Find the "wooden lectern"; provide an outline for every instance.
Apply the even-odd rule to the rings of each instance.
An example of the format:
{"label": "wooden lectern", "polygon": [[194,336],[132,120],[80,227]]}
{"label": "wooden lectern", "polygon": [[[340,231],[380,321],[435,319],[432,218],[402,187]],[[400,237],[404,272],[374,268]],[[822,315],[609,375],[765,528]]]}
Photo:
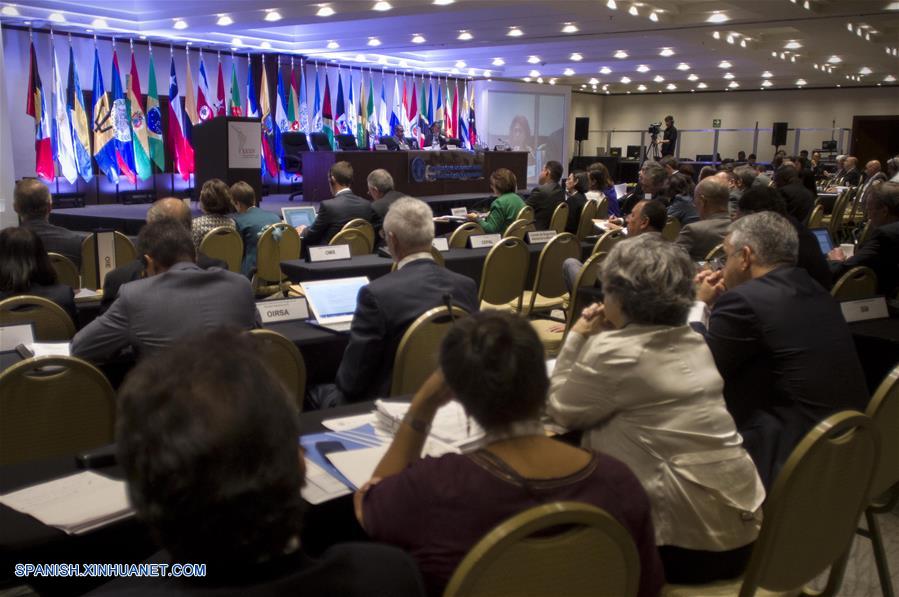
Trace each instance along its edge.
{"label": "wooden lectern", "polygon": [[195,174],[194,199],[198,199],[203,184],[208,180],[215,178],[221,179],[229,186],[239,181],[243,181],[253,187],[258,201],[261,201],[262,184],[261,175],[261,125],[259,119],[226,116],[212,119],[193,127],[191,139],[195,156]]}

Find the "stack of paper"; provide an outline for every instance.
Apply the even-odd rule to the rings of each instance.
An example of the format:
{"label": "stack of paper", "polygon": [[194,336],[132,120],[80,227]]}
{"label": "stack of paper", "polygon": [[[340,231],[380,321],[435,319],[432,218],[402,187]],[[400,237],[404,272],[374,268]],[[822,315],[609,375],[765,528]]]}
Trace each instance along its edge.
{"label": "stack of paper", "polygon": [[71,356],[70,343],[66,342],[42,343],[36,343],[25,344],[26,348],[33,353],[34,357],[53,356]]}
{"label": "stack of paper", "polygon": [[[430,436],[435,439],[461,450],[477,445],[484,438],[485,432],[474,420],[469,418],[462,405],[456,401],[451,401],[438,410],[431,424]],[[376,400],[376,412],[378,419],[378,425],[393,435],[399,427],[409,408],[409,403]]]}

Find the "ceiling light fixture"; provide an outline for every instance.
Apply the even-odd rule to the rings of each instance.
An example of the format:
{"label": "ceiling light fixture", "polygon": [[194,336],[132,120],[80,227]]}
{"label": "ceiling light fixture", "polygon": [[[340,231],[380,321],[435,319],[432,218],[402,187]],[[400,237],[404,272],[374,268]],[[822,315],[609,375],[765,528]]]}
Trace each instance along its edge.
{"label": "ceiling light fixture", "polygon": [[[578,27],[572,23],[568,22],[570,23],[565,23],[562,29],[562,33],[570,34],[578,32]],[[555,84],[552,82],[555,80],[551,80],[551,84]]]}
{"label": "ceiling light fixture", "polygon": [[555,85],[557,80],[555,78],[551,78],[549,81],[550,86],[551,85]]}
{"label": "ceiling light fixture", "polygon": [[631,81],[630,77],[624,76],[622,78],[621,76],[620,82],[623,84],[629,84]]}
{"label": "ceiling light fixture", "polygon": [[588,82],[588,84],[594,85],[594,86],[598,84],[599,82],[599,80],[595,78],[591,78]]}
{"label": "ceiling light fixture", "polygon": [[532,80],[532,78],[530,77],[524,77],[522,80],[525,82],[531,82]]}
{"label": "ceiling light fixture", "polygon": [[55,23],[65,23],[66,19],[64,15],[60,12],[53,12],[48,16],[48,20]]}
{"label": "ceiling light fixture", "polygon": [[271,49],[272,47],[271,43],[267,41],[262,41],[260,44],[260,48],[265,49]]}
{"label": "ceiling light fixture", "polygon": [[714,31],[712,34],[713,38],[717,40],[720,39],[720,34],[718,31]]}
{"label": "ceiling light fixture", "polygon": [[747,46],[747,41],[744,37],[740,42],[740,46],[743,48],[746,48]]}
{"label": "ceiling light fixture", "polygon": [[264,19],[270,22],[274,22],[282,19],[282,15],[276,10],[272,9],[267,9]]}
{"label": "ceiling light fixture", "polygon": [[544,79],[542,77],[538,77],[536,80],[536,81],[538,84],[542,84],[544,83]]}
{"label": "ceiling light fixture", "polygon": [[475,76],[476,72],[476,69],[474,68],[469,68],[468,71],[468,75],[471,76]]}
{"label": "ceiling light fixture", "polygon": [[173,25],[174,29],[179,30],[187,29],[188,25],[183,19],[175,19]]}
{"label": "ceiling light fixture", "polygon": [[315,16],[324,17],[329,17],[335,14],[335,11],[329,5],[325,4],[324,5],[320,5],[320,7]]}
{"label": "ceiling light fixture", "polygon": [[412,43],[419,44],[423,43],[427,40],[420,34],[414,34],[412,38],[411,39]]}
{"label": "ceiling light fixture", "polygon": [[2,9],[0,9],[0,13],[4,16],[15,17],[20,16],[20,13],[14,5],[4,5]]}
{"label": "ceiling light fixture", "polygon": [[774,75],[769,71],[765,71],[760,75],[764,78],[770,78]]}
{"label": "ceiling light fixture", "polygon": [[735,78],[735,77],[732,73],[728,72],[723,75],[724,80],[725,79],[730,80]]}
{"label": "ceiling light fixture", "polygon": [[617,5],[616,0],[607,0],[606,4],[609,9],[613,10],[617,9]]}
{"label": "ceiling light fixture", "polygon": [[735,39],[733,35],[729,34],[726,38],[726,42],[729,44],[733,44],[735,43]]}
{"label": "ceiling light fixture", "polygon": [[629,56],[627,52],[623,50],[617,50],[613,55],[614,58],[619,59],[625,59]]}
{"label": "ceiling light fixture", "polygon": [[639,16],[639,13],[636,5],[632,4],[628,10],[628,13],[633,16]]}
{"label": "ceiling light fixture", "polygon": [[691,73],[687,78],[691,81],[696,81],[700,78],[695,73]]}
{"label": "ceiling light fixture", "polygon": [[761,84],[762,87],[765,88],[772,86],[773,83],[769,80],[764,80]]}
{"label": "ceiling light fixture", "polygon": [[740,86],[738,82],[734,81],[732,81],[728,84],[728,88],[734,89],[739,87]]}
{"label": "ceiling light fixture", "polygon": [[540,72],[535,69],[529,72],[529,76],[532,77],[538,77],[540,76]]}
{"label": "ceiling light fixture", "polygon": [[218,17],[216,24],[219,26],[227,26],[233,24],[233,19],[229,16],[221,13]]}
{"label": "ceiling light fixture", "polygon": [[719,62],[718,67],[719,68],[723,69],[727,69],[732,67],[732,63],[726,60],[722,60],[724,61]]}
{"label": "ceiling light fixture", "polygon": [[891,83],[896,81],[896,77],[893,75],[888,75],[882,80],[885,82]]}
{"label": "ceiling light fixture", "polygon": [[473,37],[471,33],[467,30],[460,30],[459,34],[457,37],[458,40],[467,41],[472,39]]}
{"label": "ceiling light fixture", "polygon": [[382,0],[377,2],[376,2],[372,8],[372,10],[381,12],[390,10],[394,7],[387,1]]}
{"label": "ceiling light fixture", "polygon": [[492,64],[494,66],[503,66],[506,62],[501,58],[498,57],[493,59]]}
{"label": "ceiling light fixture", "polygon": [[864,75],[869,75],[873,72],[869,67],[865,66],[864,66],[859,70],[859,74]]}
{"label": "ceiling light fixture", "polygon": [[657,83],[659,83],[664,82],[665,78],[664,77],[660,75],[656,75],[653,80]]}
{"label": "ceiling light fixture", "polygon": [[512,26],[514,27],[510,27],[509,32],[508,30],[507,36],[515,37],[519,37],[523,35],[523,31],[518,27],[516,26]]}
{"label": "ceiling light fixture", "polygon": [[801,78],[794,83],[798,86],[803,86],[807,84],[806,80]]}
{"label": "ceiling light fixture", "polygon": [[243,46],[243,42],[241,38],[235,37],[236,38],[232,38],[231,42],[230,42],[232,46],[234,46],[238,47]]}
{"label": "ceiling light fixture", "polygon": [[436,5],[441,5],[439,6],[448,5],[454,3],[455,0],[434,0],[433,4]]}
{"label": "ceiling light fixture", "polygon": [[459,69],[463,69],[466,68],[467,64],[462,60],[458,60],[455,64],[454,66]]}
{"label": "ceiling light fixture", "polygon": [[673,83],[669,83],[666,87],[666,89],[671,90],[676,90],[677,88],[675,84]]}
{"label": "ceiling light fixture", "polygon": [[538,56],[532,55],[528,57],[528,63],[532,64],[536,64],[540,63],[540,59]]}
{"label": "ceiling light fixture", "polygon": [[656,11],[652,11],[648,17],[651,21],[656,22],[659,20],[658,15]]}
{"label": "ceiling light fixture", "polygon": [[563,71],[563,75],[569,77],[573,76],[576,72],[571,68],[567,68]]}
{"label": "ceiling light fixture", "polygon": [[333,40],[329,40],[327,44],[327,48],[330,49],[337,49],[341,46],[337,42]]}
{"label": "ceiling light fixture", "polygon": [[706,22],[713,23],[723,23],[729,21],[730,19],[727,14],[721,11],[715,10],[706,20]]}
{"label": "ceiling light fixture", "polygon": [[686,71],[691,69],[690,65],[686,63],[680,63],[676,68],[681,71]]}
{"label": "ceiling light fixture", "polygon": [[490,70],[486,70],[484,71],[483,72],[483,76],[488,78],[492,76],[492,71]]}
{"label": "ceiling light fixture", "polygon": [[665,57],[669,57],[673,55],[674,55],[674,51],[669,47],[665,47],[660,50],[659,55]]}
{"label": "ceiling light fixture", "polygon": [[701,82],[697,84],[697,88],[702,89],[706,89],[707,87],[707,85],[703,82]]}
{"label": "ceiling light fixture", "polygon": [[642,84],[637,87],[638,91],[646,91],[647,87],[644,85]]}
{"label": "ceiling light fixture", "polygon": [[649,66],[644,64],[640,64],[636,69],[638,72],[645,73],[650,71],[651,70]]}
{"label": "ceiling light fixture", "polygon": [[797,41],[793,40],[792,40],[785,44],[784,48],[787,49],[791,50],[800,49],[803,45]]}
{"label": "ceiling light fixture", "polygon": [[604,66],[599,69],[599,73],[606,75],[611,73],[612,71],[608,66]]}
{"label": "ceiling light fixture", "polygon": [[367,45],[373,47],[377,47],[381,45],[381,41],[376,37],[373,36],[368,39]]}
{"label": "ceiling light fixture", "polygon": [[94,18],[91,24],[94,28],[101,29],[108,29],[109,27],[108,23],[105,19],[101,18]]}
{"label": "ceiling light fixture", "polygon": [[570,60],[575,61],[580,61],[584,58],[583,57],[580,53],[574,53],[570,54]]}

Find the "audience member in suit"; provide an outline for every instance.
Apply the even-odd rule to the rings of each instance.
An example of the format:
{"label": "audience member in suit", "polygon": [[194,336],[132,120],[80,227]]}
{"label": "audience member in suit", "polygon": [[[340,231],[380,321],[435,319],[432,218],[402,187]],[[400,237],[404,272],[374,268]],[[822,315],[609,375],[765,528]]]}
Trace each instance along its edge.
{"label": "audience member in suit", "polygon": [[765,211],[773,212],[785,217],[793,226],[797,234],[798,240],[798,254],[796,266],[803,269],[824,288],[829,290],[832,286],[831,273],[827,265],[827,261],[821,251],[820,244],[815,236],[804,224],[787,214],[785,204],[781,196],[771,187],[759,186],[753,186],[741,196],[735,219],[746,215]]}
{"label": "audience member in suit", "polygon": [[14,191],[14,210],[18,214],[21,226],[30,229],[39,236],[46,251],[60,254],[68,258],[79,268],[81,264],[81,247],[84,235],[49,223],[48,219],[52,208],[52,200],[50,192],[46,184],[36,179],[22,179],[16,183]]}
{"label": "audience member in suit", "polygon": [[679,171],[679,163],[677,159],[671,154],[666,154],[658,160],[658,163],[665,168],[669,176]]}
{"label": "audience member in suit", "polygon": [[[106,311],[117,297],[119,289],[123,284],[147,277],[146,265],[142,257],[108,272],[104,278],[103,291],[101,299],[101,312]],[[182,224],[186,230],[191,231],[191,212],[189,207],[179,198],[170,197],[158,200],[151,205],[146,214],[146,220],[148,224],[164,219],[172,219]],[[197,265],[202,269],[208,269],[214,267],[227,269],[227,265],[224,261],[212,258],[198,252],[197,257]]]}
{"label": "audience member in suit", "polygon": [[828,255],[834,282],[853,267],[864,266],[871,268],[878,277],[878,293],[890,298],[895,296],[899,287],[899,183],[886,182],[873,187],[866,209],[868,218],[868,226],[873,226],[873,233],[866,242],[856,248],[854,255],[848,259],[840,247],[836,247]]}
{"label": "audience member in suit", "polygon": [[845,172],[842,177],[842,184],[845,186],[857,186],[861,179],[861,173],[858,169],[858,158],[851,156],[847,156],[845,162]]}
{"label": "audience member in suit", "polygon": [[257,247],[259,238],[268,227],[281,221],[278,215],[259,208],[256,204],[256,198],[254,189],[244,181],[239,181],[231,186],[230,190],[237,212],[232,216],[243,241],[244,254],[241,266],[241,273],[251,278],[256,268]]}
{"label": "audience member in suit", "polygon": [[[95,594],[118,595],[218,595],[232,597],[256,597],[293,594],[357,596],[380,595],[423,595],[422,581],[411,558],[396,548],[368,543],[341,543],[315,558],[306,555],[300,542],[305,506],[300,492],[305,482],[305,463],[297,442],[299,431],[296,407],[259,354],[260,348],[252,337],[222,329],[187,338],[184,342],[143,361],[130,373],[120,392],[116,431],[119,464],[123,467],[132,505],[162,550],[151,558],[154,563],[193,562],[206,564],[205,577],[177,578],[171,576],[118,579],[104,586]],[[212,347],[219,349],[209,358],[198,358]]]}
{"label": "audience member in suit", "polygon": [[442,149],[446,149],[447,143],[447,137],[442,132],[440,122],[434,122],[431,126],[424,134],[424,147],[432,147],[436,146]]}
{"label": "audience member in suit", "polygon": [[700,217],[693,202],[693,197],[694,185],[692,180],[680,173],[676,173],[668,178],[664,189],[661,194],[667,199],[668,206],[667,211],[668,216],[677,219],[682,226],[699,221]]}
{"label": "audience member in suit", "polygon": [[200,330],[222,326],[249,329],[257,325],[258,317],[250,282],[242,275],[218,268],[203,270],[195,263],[196,253],[189,233],[179,221],[163,219],[147,225],[140,232],[138,250],[145,260],[148,277],[122,285],[118,292],[118,297],[109,309],[76,334],[72,343],[71,354],[90,360],[104,360],[130,345],[140,354],[150,353],[169,346],[185,335]]}
{"label": "audience member in suit", "polygon": [[565,201],[568,205],[568,216],[565,228],[566,232],[576,234],[578,229],[582,210],[587,200],[585,193],[587,192],[589,183],[586,172],[581,171],[569,173],[565,183],[566,190]]}
{"label": "audience member in suit", "polygon": [[558,161],[551,161],[546,162],[538,177],[539,186],[535,187],[525,201],[526,205],[531,206],[534,210],[535,227],[539,230],[547,230],[553,213],[558,205],[566,199],[564,189],[560,186],[563,170],[562,166]]}
{"label": "audience member in suit", "polygon": [[887,180],[887,176],[881,169],[881,163],[877,160],[871,160],[866,164],[865,171],[865,175],[861,187],[861,207],[864,209],[873,190],[876,186]]}
{"label": "audience member in suit", "polygon": [[470,313],[478,310],[477,287],[472,279],[439,266],[433,259],[431,249],[434,233],[433,213],[424,201],[411,198],[401,198],[392,205],[384,221],[383,229],[387,246],[397,267],[394,272],[374,280],[360,290],[350,332],[350,338],[337,372],[335,386],[323,385],[312,389],[309,394],[310,407],[325,408],[389,395],[394,358],[400,341],[408,326],[427,310],[444,305],[448,301]]}
{"label": "audience member in suit", "polygon": [[569,332],[552,373],[547,413],[568,429],[583,429],[582,446],[610,455],[630,466],[650,496],[655,533],[668,582],[692,584],[737,577],[743,572],[761,525],[761,507],[766,493],[722,395],[724,385],[707,344],[686,322],[695,294],[693,265],[686,253],[664,240],[644,235],[617,243],[601,266],[603,304],[588,307]]}
{"label": "audience member in suit", "polygon": [[589,189],[585,194],[588,199],[599,201],[605,196],[608,208],[608,216],[613,217],[620,217],[622,213],[614,183],[605,165],[601,162],[593,162],[587,169]]}
{"label": "audience member in suit", "polygon": [[233,216],[235,209],[233,199],[229,188],[221,179],[210,179],[203,184],[199,197],[200,204],[203,214],[193,219],[191,226],[191,235],[195,246],[198,251],[205,235],[212,230],[219,227],[237,229]]}
{"label": "audience member in suit", "polygon": [[[639,596],[657,596],[664,581],[654,536],[647,493],[627,466],[610,454],[579,448],[546,436],[540,419],[545,406],[548,383],[541,342],[525,319],[500,311],[484,311],[457,321],[445,337],[440,350],[439,367],[415,395],[409,409],[390,446],[373,473],[372,480],[355,494],[356,515],[365,530],[376,540],[397,545],[415,557],[431,594],[440,594],[454,570],[474,544],[499,523],[527,509],[554,501],[577,501],[604,509],[623,526],[635,543],[640,565]],[[448,454],[435,458],[419,457],[436,411],[454,398],[487,434],[479,449],[462,454]]]}
{"label": "audience member in suit", "polygon": [[63,284],[58,283],[57,275],[43,246],[42,239],[32,230],[24,226],[4,228],[0,233],[0,300],[20,295],[33,295],[48,299],[63,308],[75,323],[77,317],[73,289]]}
{"label": "audience member in suit", "polygon": [[851,334],[837,302],[801,268],[795,267],[799,242],[794,226],[783,217],[770,211],[742,216],[734,222],[724,242],[726,262],[721,272],[700,272],[698,297],[712,308],[704,334],[725,383],[724,397],[766,487],[770,488],[782,466],[796,445],[812,427],[832,413],[846,409],[864,410],[868,400],[868,390]]}
{"label": "audience member in suit", "polygon": [[665,187],[668,176],[667,170],[657,162],[653,161],[646,161],[641,168],[638,175],[638,182],[637,189],[625,198],[621,203],[621,210],[623,215],[626,216],[638,202],[644,199],[653,199],[658,197],[662,192]]}
{"label": "audience member in suit", "polygon": [[728,212],[733,218],[736,214],[739,201],[743,193],[753,186],[759,173],[753,168],[749,166],[739,166],[734,169],[730,178],[730,182],[731,186],[729,194],[729,199]]}
{"label": "audience member in suit", "polygon": [[383,169],[375,169],[368,175],[367,180],[368,192],[372,199],[371,208],[375,215],[373,223],[377,233],[380,231],[384,218],[390,206],[398,199],[407,195],[394,189],[394,181],[392,175],[387,171]]}
{"label": "audience member in suit", "polygon": [[681,229],[675,243],[689,253],[691,260],[698,261],[705,260],[709,252],[722,242],[731,221],[728,212],[730,193],[727,183],[717,176],[704,179],[696,186],[694,192],[694,199],[700,220],[688,224]]}
{"label": "audience member in suit", "polygon": [[487,234],[495,233],[503,234],[508,226],[515,221],[520,210],[525,207],[525,203],[517,193],[517,180],[513,172],[505,168],[501,168],[494,171],[490,177],[491,192],[498,197],[491,204],[489,214],[481,221],[477,213],[469,212],[468,218],[479,223]]}
{"label": "audience member in suit", "polygon": [[329,185],[334,197],[321,203],[316,219],[310,227],[301,226],[297,229],[305,246],[327,245],[346,223],[354,219],[359,218],[372,222],[375,216],[371,202],[353,194],[350,188],[353,178],[353,167],[349,162],[339,161],[332,165],[329,171]]}
{"label": "audience member in suit", "polygon": [[815,197],[800,181],[796,167],[790,164],[786,164],[779,167],[774,173],[774,185],[778,193],[784,200],[786,207],[787,213],[801,222],[806,222],[813,208]]}

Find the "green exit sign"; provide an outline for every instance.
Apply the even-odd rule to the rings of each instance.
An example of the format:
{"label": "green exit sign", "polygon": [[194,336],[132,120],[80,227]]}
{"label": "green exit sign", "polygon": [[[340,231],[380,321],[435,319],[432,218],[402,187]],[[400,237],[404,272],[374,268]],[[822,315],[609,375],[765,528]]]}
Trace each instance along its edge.
{"label": "green exit sign", "polygon": [[721,128],[721,119],[713,119],[713,123],[712,124],[713,128]]}

